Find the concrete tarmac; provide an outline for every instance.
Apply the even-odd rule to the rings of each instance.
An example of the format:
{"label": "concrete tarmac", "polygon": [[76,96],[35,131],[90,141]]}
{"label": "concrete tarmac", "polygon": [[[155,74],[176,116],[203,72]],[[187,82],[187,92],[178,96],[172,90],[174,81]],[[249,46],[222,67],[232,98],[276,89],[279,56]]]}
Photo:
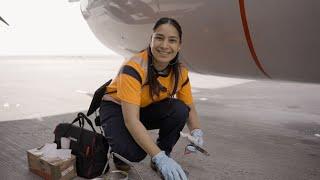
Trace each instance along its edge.
{"label": "concrete tarmac", "polygon": [[[118,56],[86,57],[79,56],[65,57],[30,56],[24,57],[0,57],[0,121],[28,119],[35,118],[41,119],[42,117],[80,111],[86,108],[92,99],[84,94],[88,93],[92,93],[105,82],[115,76],[124,59]],[[209,76],[191,73],[191,81],[194,88],[208,88],[213,89],[231,86],[251,81],[250,80]]]}
{"label": "concrete tarmac", "polygon": [[[173,151],[172,156],[185,169],[190,173],[189,179],[244,180],[316,180],[320,179],[320,120],[320,85],[289,82],[255,81],[241,80],[198,75],[194,74],[190,77],[193,87],[195,102],[204,132],[205,147],[212,156],[206,157],[199,153],[195,154],[184,155],[184,148],[187,143],[183,138],[179,140]],[[83,61],[86,65],[79,67],[79,60],[70,64],[72,68],[61,70],[62,66],[56,61],[46,64],[57,72],[58,80],[48,75],[50,71],[47,65],[47,71],[39,72],[34,78],[38,80],[40,91],[49,97],[43,98],[42,93],[31,95],[23,96],[23,92],[14,89],[18,86],[9,86],[12,82],[1,79],[1,101],[4,105],[1,110],[0,135],[2,151],[0,153],[0,169],[1,179],[42,179],[28,171],[26,150],[40,146],[47,142],[52,142],[54,137],[53,130],[58,123],[72,121],[78,111],[85,111],[91,99],[80,93],[84,91],[92,92],[96,87],[88,87],[84,85],[96,86],[104,80],[97,80],[93,83],[88,81],[82,71],[93,79],[97,79],[89,74],[96,72],[99,77],[105,73],[104,67],[108,67],[108,63],[97,61],[96,65],[88,66],[89,62]],[[33,105],[42,115],[31,117],[8,119],[15,116],[4,112],[14,108],[20,108],[13,105],[22,102],[27,102]],[[148,156],[144,161],[134,164],[144,179],[161,179],[149,167],[150,158]],[[77,99],[89,98],[82,102],[76,101],[68,102],[70,97]],[[134,171],[130,171],[129,177],[137,180],[137,175]],[[59,109],[52,115],[46,115],[50,110]],[[150,131],[154,139],[157,135],[157,131]],[[36,62],[32,67],[39,66],[44,62]],[[61,106],[52,107],[56,100]],[[3,86],[12,88],[14,92],[10,93],[10,89],[4,89]],[[26,75],[32,83],[32,75]],[[57,82],[63,82],[63,86],[57,86]],[[28,62],[22,61],[22,65],[27,66]],[[27,88],[27,84],[22,83],[21,87]],[[71,105],[79,102],[78,108]],[[79,82],[79,74],[84,78]],[[76,70],[81,67],[85,68],[80,71]],[[17,76],[21,78],[19,82],[23,82],[23,77]],[[193,83],[192,76],[197,80]],[[64,92],[60,89],[64,89],[70,93]],[[66,108],[68,112],[60,110]],[[7,73],[11,76],[16,73]],[[22,111],[24,106],[20,105]],[[51,78],[41,78],[46,76]],[[51,92],[49,96],[46,92]],[[61,97],[56,99],[56,95]],[[38,102],[37,97],[41,97]]]}

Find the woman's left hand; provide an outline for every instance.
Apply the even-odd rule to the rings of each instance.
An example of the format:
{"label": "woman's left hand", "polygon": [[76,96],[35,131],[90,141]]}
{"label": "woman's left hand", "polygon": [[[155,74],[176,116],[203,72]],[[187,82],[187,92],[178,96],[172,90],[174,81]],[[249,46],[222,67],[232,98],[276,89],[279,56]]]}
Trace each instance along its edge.
{"label": "woman's left hand", "polygon": [[[194,144],[200,147],[202,147],[204,143],[203,136],[203,131],[200,129],[195,129],[191,131],[191,135],[194,139]],[[190,144],[188,145],[187,145],[186,149],[191,152],[196,152],[196,148],[191,144]]]}

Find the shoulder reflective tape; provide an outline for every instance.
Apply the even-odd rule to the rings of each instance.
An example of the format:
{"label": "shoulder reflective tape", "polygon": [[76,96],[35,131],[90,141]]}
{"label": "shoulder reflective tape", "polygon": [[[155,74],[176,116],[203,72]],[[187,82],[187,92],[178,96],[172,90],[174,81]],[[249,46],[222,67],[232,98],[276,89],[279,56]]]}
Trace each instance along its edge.
{"label": "shoulder reflective tape", "polygon": [[128,65],[124,65],[122,68],[121,72],[122,74],[126,74],[134,78],[142,84],[142,79],[140,75],[137,71],[137,70],[132,67]]}
{"label": "shoulder reflective tape", "polygon": [[182,84],[181,88],[183,88],[186,84],[187,86],[187,84],[189,81],[189,76],[183,84]]}

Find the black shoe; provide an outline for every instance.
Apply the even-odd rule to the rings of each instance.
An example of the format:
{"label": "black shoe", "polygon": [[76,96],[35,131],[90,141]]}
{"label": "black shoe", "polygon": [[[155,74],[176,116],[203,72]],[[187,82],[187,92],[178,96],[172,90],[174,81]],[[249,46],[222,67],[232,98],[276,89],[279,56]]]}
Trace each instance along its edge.
{"label": "black shoe", "polygon": [[132,168],[130,166],[119,159],[115,157],[114,157],[113,161],[116,168],[116,169],[127,172]]}

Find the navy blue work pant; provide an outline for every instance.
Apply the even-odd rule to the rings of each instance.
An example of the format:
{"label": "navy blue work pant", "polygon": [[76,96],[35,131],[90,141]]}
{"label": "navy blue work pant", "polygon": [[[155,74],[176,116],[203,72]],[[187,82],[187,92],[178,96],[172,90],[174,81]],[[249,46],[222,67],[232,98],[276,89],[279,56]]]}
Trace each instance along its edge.
{"label": "navy blue work pant", "polygon": [[[169,156],[173,148],[180,136],[180,132],[185,126],[189,113],[189,107],[181,101],[177,99],[168,99],[170,98],[154,103],[146,107],[140,109],[140,120],[147,130],[159,129],[159,136],[157,140],[157,144],[160,149],[166,152]],[[138,162],[144,159],[147,154],[135,141],[127,129],[124,122],[121,106],[111,101],[102,101],[100,108],[100,119],[104,132],[112,151],[119,154],[132,162]]]}

